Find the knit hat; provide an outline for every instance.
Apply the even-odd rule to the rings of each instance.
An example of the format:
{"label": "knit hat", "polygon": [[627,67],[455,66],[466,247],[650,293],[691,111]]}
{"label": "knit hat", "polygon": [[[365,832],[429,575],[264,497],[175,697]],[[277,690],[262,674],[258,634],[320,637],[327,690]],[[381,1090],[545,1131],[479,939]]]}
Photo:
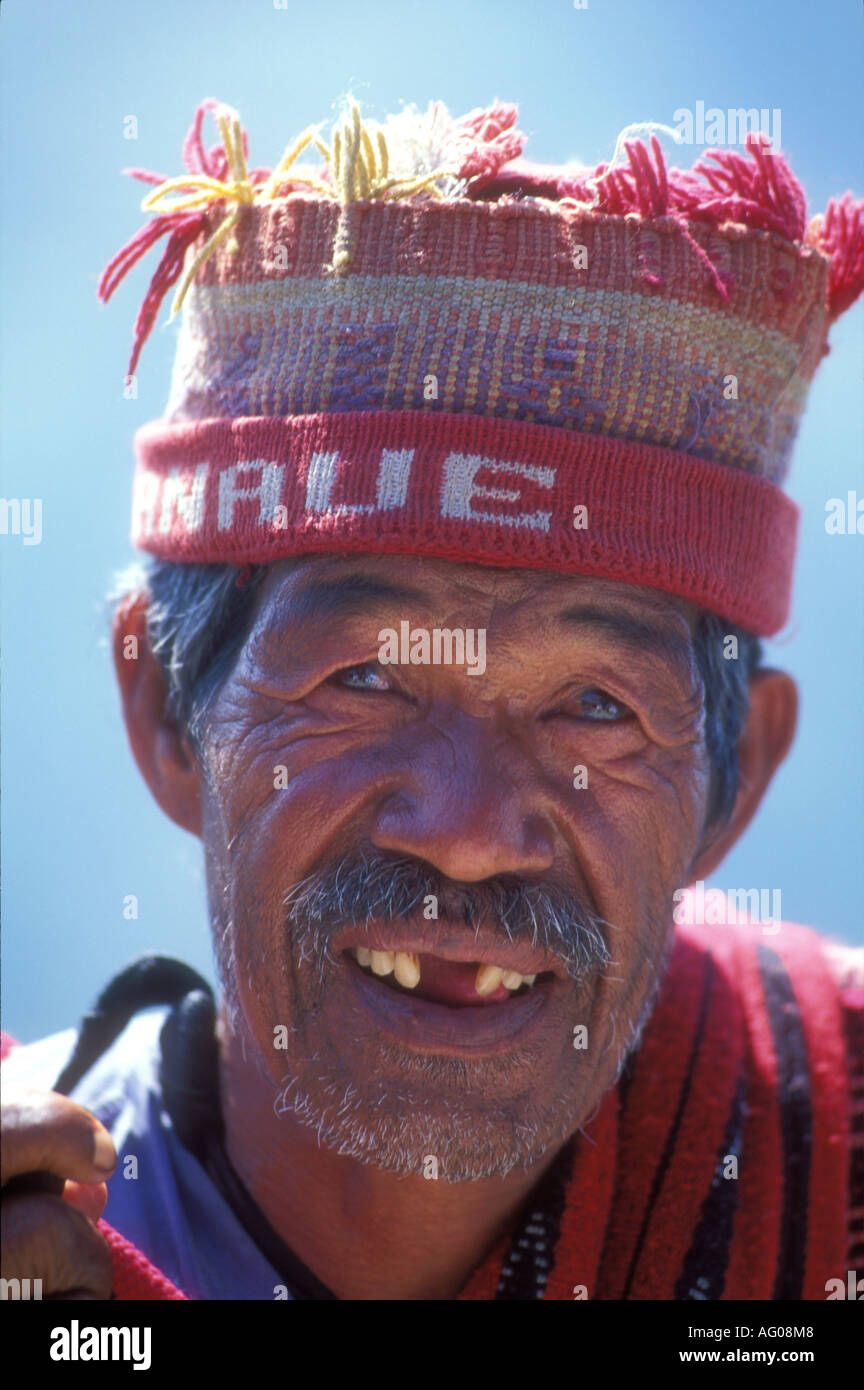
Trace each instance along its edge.
{"label": "knit hat", "polygon": [[[233,110],[209,99],[199,107],[182,151],[188,173],[175,178],[128,170],[153,186],[141,206],[154,217],[106,267],[98,292],[106,301],[131,266],[164,234],[168,242],[137,319],[130,375],[169,287],[183,313],[166,418],[137,431],[132,538],[138,548],[175,561],[248,565],[316,551],[406,553],[487,564],[549,569],[643,584],[686,598],[761,636],[779,631],[788,614],[798,510],[781,490],[806,397],[832,322],[864,289],[864,203],[848,193],[807,224],[804,191],[762,135],[748,135],[745,153],[713,151],[687,172],[667,168],[656,133],[647,146],[626,128],[610,162],[588,172],[526,163],[514,106],[498,104],[454,120],[440,103],[373,122],[350,100],[327,145],[312,126],[292,143],[274,170],[248,168],[247,136]],[[222,142],[205,152],[201,125],[212,111]],[[324,161],[317,169],[298,162],[314,149]]]}

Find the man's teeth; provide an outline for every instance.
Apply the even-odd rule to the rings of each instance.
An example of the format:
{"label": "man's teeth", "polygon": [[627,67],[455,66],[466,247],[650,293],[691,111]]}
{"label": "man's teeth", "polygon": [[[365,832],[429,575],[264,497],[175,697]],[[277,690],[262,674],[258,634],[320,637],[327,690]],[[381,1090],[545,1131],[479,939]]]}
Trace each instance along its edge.
{"label": "man's teeth", "polygon": [[412,989],[420,982],[420,965],[418,955],[401,952],[395,952],[394,957],[394,963],[393,967],[396,980],[405,988]]}
{"label": "man's teeth", "polygon": [[478,994],[485,995],[492,992],[501,985],[511,992],[520,988],[522,984],[533,985],[537,977],[536,974],[524,975],[513,970],[491,965],[480,965],[475,982],[475,989]]}
{"label": "man's teeth", "polygon": [[[418,954],[396,951],[379,951],[359,946],[351,949],[360,966],[371,969],[380,978],[393,973],[398,983],[409,990],[415,988],[421,979],[420,964]],[[522,984],[533,985],[537,978],[536,974],[524,975],[516,971],[488,964],[479,965],[475,981],[475,991],[481,996],[490,994],[501,985],[511,992],[520,988]]]}
{"label": "man's teeth", "polygon": [[515,977],[515,972],[507,972],[502,968],[488,963],[479,967],[475,981],[475,991],[482,996],[491,993],[504,981],[505,977]]}

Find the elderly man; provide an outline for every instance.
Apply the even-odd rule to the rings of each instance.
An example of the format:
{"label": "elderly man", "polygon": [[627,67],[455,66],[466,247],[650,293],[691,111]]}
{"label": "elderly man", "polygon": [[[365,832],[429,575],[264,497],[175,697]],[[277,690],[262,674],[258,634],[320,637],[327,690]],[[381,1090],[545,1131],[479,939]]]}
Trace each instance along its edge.
{"label": "elderly man", "polygon": [[[329,145],[309,129],[272,170],[248,170],[245,134],[231,109],[205,102],[184,145],[188,174],[156,183],[143,205],[156,216],[106,271],[104,297],[161,233],[170,240],[138,320],[131,371],[168,288],[185,307],[167,419],[139,432],[132,532],[150,567],[125,585],[113,622],[116,667],[133,755],[159,806],[203,842],[220,999],[181,962],[147,957],[110,983],[79,1032],[11,1050],[8,1080],[34,1088],[6,1108],[6,1274],[35,1278],[51,1247],[53,1291],[101,1296],[215,1299],[826,1299],[859,1259],[860,1158],[852,1116],[862,988],[852,954],[799,927],[679,910],[684,885],[705,882],[746,828],[795,734],[796,690],[789,676],[760,666],[760,640],[787,619],[797,511],[781,490],[804,400],[831,322],[862,289],[862,207],[847,197],[808,225],[799,184],[759,137],[686,173],[667,169],[658,141],[621,140],[612,161],[589,174],[525,164],[514,108],[497,106],[453,122],[441,106],[367,123],[352,104]],[[222,141],[207,153],[200,132],[209,109]],[[323,167],[297,162],[317,147]]]}

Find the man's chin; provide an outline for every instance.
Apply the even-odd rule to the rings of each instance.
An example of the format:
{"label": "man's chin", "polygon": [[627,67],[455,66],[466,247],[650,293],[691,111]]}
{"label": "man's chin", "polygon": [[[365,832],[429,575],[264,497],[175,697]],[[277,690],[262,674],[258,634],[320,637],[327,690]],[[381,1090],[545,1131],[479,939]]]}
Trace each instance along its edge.
{"label": "man's chin", "polygon": [[[408,1055],[401,1070],[370,1082],[337,1074],[308,1073],[283,1082],[277,1109],[315,1132],[318,1142],[344,1157],[402,1176],[413,1174],[426,1179],[457,1182],[496,1177],[532,1169],[580,1127],[580,1123],[596,1106],[594,1099],[561,1094],[561,1088],[543,1088],[549,1099],[543,1106],[534,1087],[519,1092],[500,1064]],[[510,1058],[510,1071],[518,1070],[518,1059]]]}
{"label": "man's chin", "polygon": [[[619,1039],[603,1017],[601,971],[576,980],[539,978],[537,987],[503,1003],[448,1009],[394,991],[338,964],[316,976],[301,968],[273,979],[273,993],[264,1006],[252,995],[241,999],[248,1031],[277,1091],[276,1110],[314,1132],[318,1143],[343,1156],[389,1172],[457,1182],[533,1169],[580,1128],[615,1079]],[[589,1042],[585,1046],[576,1034],[575,1019]],[[294,1019],[289,1029],[275,1019]]]}

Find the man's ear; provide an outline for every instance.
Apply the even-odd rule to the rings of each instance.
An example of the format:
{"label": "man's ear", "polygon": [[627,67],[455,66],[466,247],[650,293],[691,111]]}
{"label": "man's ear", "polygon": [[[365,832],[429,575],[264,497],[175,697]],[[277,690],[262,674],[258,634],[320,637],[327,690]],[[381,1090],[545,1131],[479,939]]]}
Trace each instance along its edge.
{"label": "man's ear", "polygon": [[737,797],[733,812],[727,824],[709,832],[688,874],[687,882],[706,881],[741,836],[755,814],[776,770],[785,758],[793,740],[797,723],[798,701],[797,686],[790,676],[780,671],[759,669],[751,676],[749,684],[749,712],[739,743],[739,780]]}
{"label": "man's ear", "polygon": [[146,627],[146,598],[140,592],[123,599],[116,610],[112,624],[113,657],[127,732],[135,760],[156,801],[169,817],[186,830],[200,837],[202,830],[200,783],[197,763],[190,743],[166,708],[167,688],[163,672],[149,644]]}

